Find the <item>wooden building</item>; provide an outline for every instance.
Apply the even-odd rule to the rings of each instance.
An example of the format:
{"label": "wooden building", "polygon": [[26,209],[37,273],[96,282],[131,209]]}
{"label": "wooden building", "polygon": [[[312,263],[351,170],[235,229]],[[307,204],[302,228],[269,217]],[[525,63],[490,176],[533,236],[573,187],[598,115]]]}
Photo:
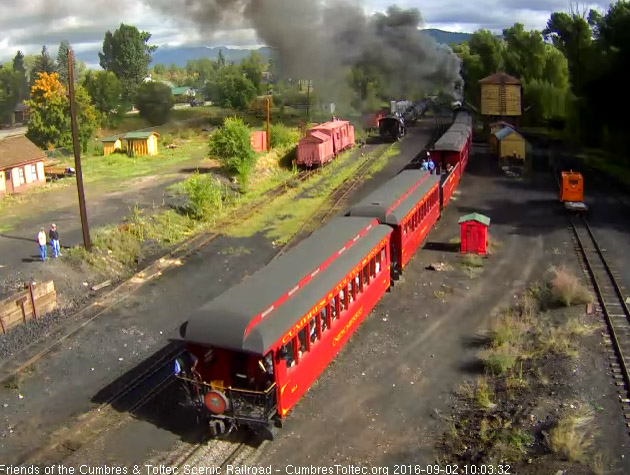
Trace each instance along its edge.
{"label": "wooden building", "polygon": [[103,144],[103,152],[104,156],[112,154],[118,151],[122,151],[122,135],[106,137],[100,140]]}
{"label": "wooden building", "polygon": [[126,134],[122,137],[123,141],[123,147],[126,149],[127,155],[131,157],[139,155],[145,155],[154,156],[158,154],[158,144],[159,134],[155,132],[131,132]]}
{"label": "wooden building", "polygon": [[491,75],[479,81],[481,89],[481,114],[487,116],[491,119],[502,119],[513,123],[514,119],[521,116],[521,81],[504,73],[500,72]]}
{"label": "wooden building", "polygon": [[14,123],[27,124],[30,120],[30,106],[28,106],[23,102],[19,102],[15,107],[13,111],[14,119]]}
{"label": "wooden building", "polygon": [[44,166],[44,161],[46,158],[44,151],[40,149],[32,142],[24,136],[22,135],[0,139],[0,195],[19,193],[34,187],[44,185],[46,181]]}
{"label": "wooden building", "polygon": [[491,151],[499,157],[504,157],[515,158],[523,160],[526,158],[526,142],[522,135],[513,128],[511,127],[505,127],[492,134],[491,141]]}
{"label": "wooden building", "polygon": [[472,213],[459,218],[460,229],[461,253],[469,253],[483,255],[487,255],[488,239],[488,229],[490,222],[490,218],[484,215],[477,213]]}

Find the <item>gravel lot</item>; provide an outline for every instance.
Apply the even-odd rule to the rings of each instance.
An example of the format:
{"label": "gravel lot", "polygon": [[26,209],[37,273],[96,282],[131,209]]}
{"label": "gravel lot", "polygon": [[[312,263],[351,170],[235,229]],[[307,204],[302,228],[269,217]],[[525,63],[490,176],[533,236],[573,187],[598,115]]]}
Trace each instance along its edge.
{"label": "gravel lot", "polygon": [[[82,414],[94,408],[97,393],[125,374],[133,371],[142,362],[165,346],[169,337],[176,336],[176,330],[191,311],[262,266],[274,255],[274,248],[263,238],[256,236],[246,239],[217,239],[189,258],[183,266],[174,269],[146,285],[122,303],[110,309],[60,346],[55,352],[39,362],[13,386],[0,388],[0,459],[9,463],[24,459],[29,453],[42,444],[54,433]],[[371,180],[371,184],[378,183],[394,175],[421,150],[430,137],[430,129],[419,127],[401,145],[402,154],[391,159],[389,164]],[[147,458],[150,454],[141,449],[140,441],[132,450],[114,434],[110,434],[121,449],[113,451],[110,444],[103,444],[113,456],[129,454],[134,460]],[[175,442],[181,434],[165,432],[150,439],[156,444],[146,449],[158,450]],[[248,249],[249,253],[223,255],[222,249]],[[141,431],[146,425],[141,423],[129,429]]]}

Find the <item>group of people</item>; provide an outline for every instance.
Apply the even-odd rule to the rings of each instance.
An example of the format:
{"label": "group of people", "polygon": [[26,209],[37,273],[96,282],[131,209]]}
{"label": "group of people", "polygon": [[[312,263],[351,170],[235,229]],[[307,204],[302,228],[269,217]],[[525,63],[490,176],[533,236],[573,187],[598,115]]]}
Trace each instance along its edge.
{"label": "group of people", "polygon": [[437,173],[436,170],[436,165],[429,153],[427,153],[427,158],[423,158],[421,162],[421,166],[420,169],[424,171],[429,171],[431,175],[432,174]]}
{"label": "group of people", "polygon": [[60,248],[59,235],[57,228],[55,223],[52,224],[47,237],[44,227],[40,228],[36,241],[37,241],[39,247],[40,257],[42,261],[45,261],[47,257],[47,239],[49,237],[52,251],[52,257],[56,258],[61,256]]}

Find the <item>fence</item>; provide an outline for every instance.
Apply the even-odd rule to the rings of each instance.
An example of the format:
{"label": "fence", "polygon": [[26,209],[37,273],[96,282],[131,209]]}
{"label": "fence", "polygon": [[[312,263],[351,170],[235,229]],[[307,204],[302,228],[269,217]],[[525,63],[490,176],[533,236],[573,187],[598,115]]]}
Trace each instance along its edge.
{"label": "fence", "polygon": [[4,300],[0,301],[0,328],[4,334],[18,325],[24,324],[31,320],[35,320],[56,308],[56,292],[53,281],[40,283],[31,283],[25,284],[25,290],[19,292]]}

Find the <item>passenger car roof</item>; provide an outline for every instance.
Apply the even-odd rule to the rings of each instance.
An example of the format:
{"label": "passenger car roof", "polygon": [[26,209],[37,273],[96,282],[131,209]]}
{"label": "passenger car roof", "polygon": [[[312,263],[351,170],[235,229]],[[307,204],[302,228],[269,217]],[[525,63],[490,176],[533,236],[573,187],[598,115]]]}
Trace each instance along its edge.
{"label": "passenger car roof", "polygon": [[335,218],[289,252],[195,311],[183,327],[182,338],[188,342],[259,354],[264,354],[316,304],[384,238],[392,232],[390,227],[380,225],[374,218]]}
{"label": "passenger car roof", "polygon": [[404,170],[371,193],[350,209],[349,216],[377,217],[382,224],[396,225],[400,224],[404,218],[423,197],[439,179],[439,175],[431,175],[428,171],[412,170]]}
{"label": "passenger car roof", "polygon": [[433,150],[454,151],[461,151],[463,147],[467,140],[467,135],[460,131],[455,130],[453,131],[448,131],[434,144]]}

